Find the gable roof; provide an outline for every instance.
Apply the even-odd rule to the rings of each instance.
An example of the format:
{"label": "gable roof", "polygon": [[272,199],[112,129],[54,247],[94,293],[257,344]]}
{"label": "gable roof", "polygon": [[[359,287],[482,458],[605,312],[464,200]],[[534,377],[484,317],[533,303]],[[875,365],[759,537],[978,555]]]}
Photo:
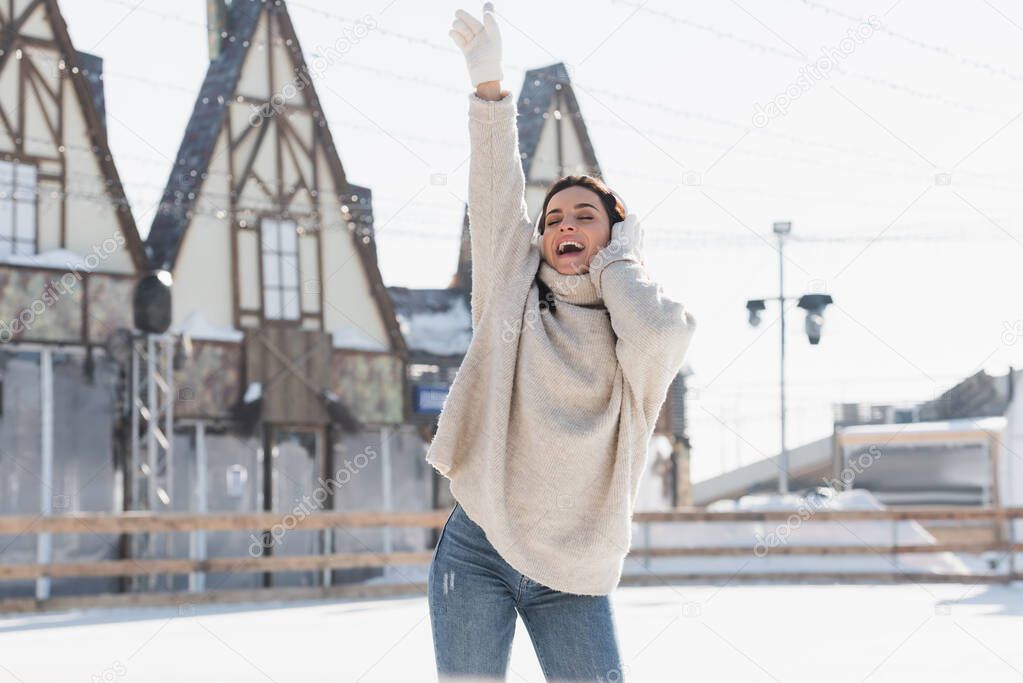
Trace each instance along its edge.
{"label": "gable roof", "polygon": [[103,78],[103,61],[101,57],[92,54],[79,51],[78,54],[82,67],[80,71],[86,80],[90,96],[102,129],[106,132],[105,92]]}
{"label": "gable roof", "polygon": [[[309,106],[322,113],[322,107],[284,0],[233,0],[228,8],[226,35],[219,54],[211,61],[197,98],[159,207],[146,242],[147,250],[154,264],[172,271],[191,220],[191,215],[209,168],[215,144],[227,117],[229,103],[236,91],[252,38],[263,12],[277,19],[295,63],[296,72],[303,74],[303,90],[309,101]],[[332,179],[340,194],[352,196],[350,219],[357,224],[352,236],[352,245],[366,274],[371,293],[381,313],[392,347],[399,353],[407,353],[407,346],[399,328],[391,301],[378,269],[370,189],[348,182],[329,127],[322,124],[316,129],[322,140]]]}
{"label": "gable roof", "polygon": [[580,110],[567,70],[561,61],[548,66],[527,71],[517,104],[519,143],[524,173],[528,180],[544,126],[548,120],[546,115],[560,94],[562,98],[561,120],[571,122],[582,148],[587,174],[602,178],[599,165]]}
{"label": "gable roof", "polygon": [[230,96],[235,92],[249,46],[264,6],[260,0],[235,0],[230,6],[228,13],[227,34],[224,46],[218,56],[210,62],[204,81],[200,89],[159,206],[146,241],[147,250],[153,263],[159,267],[172,270],[186,231],[191,219],[191,212],[198,197],[212,157],[214,147],[227,115]]}
{"label": "gable roof", "polygon": [[[105,106],[102,79],[102,60],[95,56],[79,52],[74,48],[64,19],[56,0],[40,0],[57,45],[68,67],[65,72],[71,83],[83,112],[90,144],[96,150],[94,156],[106,182],[105,189],[115,209],[119,227],[136,270],[145,272],[149,267],[149,262],[109,147],[105,122]],[[6,26],[0,37],[0,70],[14,51],[13,46],[19,39],[18,26]],[[36,8],[23,7],[23,16],[29,16]]]}

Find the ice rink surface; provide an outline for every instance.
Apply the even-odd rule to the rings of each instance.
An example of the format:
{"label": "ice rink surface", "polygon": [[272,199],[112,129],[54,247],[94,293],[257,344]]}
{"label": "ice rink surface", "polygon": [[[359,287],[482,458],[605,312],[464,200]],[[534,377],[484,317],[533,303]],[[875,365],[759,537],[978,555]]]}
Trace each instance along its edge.
{"label": "ice rink surface", "polygon": [[[627,681],[860,682],[1023,681],[1023,586],[974,586],[953,584],[861,585],[755,585],[689,585],[618,588],[613,597]],[[234,682],[435,682],[431,632],[425,597],[368,600],[80,611],[0,617],[0,678],[1,682],[133,681],[156,683],[175,681]],[[519,619],[507,681],[544,681],[528,636]]]}

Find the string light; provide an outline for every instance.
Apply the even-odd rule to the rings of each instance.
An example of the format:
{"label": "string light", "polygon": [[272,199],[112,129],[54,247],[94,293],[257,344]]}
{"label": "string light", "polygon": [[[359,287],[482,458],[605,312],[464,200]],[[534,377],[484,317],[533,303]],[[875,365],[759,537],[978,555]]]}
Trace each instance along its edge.
{"label": "string light", "polygon": [[[718,29],[712,26],[703,24],[625,0],[611,0],[628,5],[636,9],[697,30],[711,33],[720,39],[729,40],[760,52],[798,61],[806,62],[801,56]],[[844,75],[864,81],[885,89],[898,91],[911,96],[976,113],[1001,116],[1006,112],[996,112],[979,107],[973,104],[950,99],[941,94],[921,91],[908,85],[850,70],[843,66],[835,66],[833,70]],[[376,33],[404,40],[412,44],[428,47],[446,53],[453,53],[457,50],[452,46],[377,26],[372,30]],[[314,13],[322,17],[348,24],[358,21],[347,17],[299,3],[291,2],[289,6]],[[177,21],[206,29],[205,23],[178,17],[172,18]],[[137,9],[165,19],[171,16],[146,7]],[[123,6],[137,7],[122,0],[103,0]],[[508,63],[509,67],[525,71],[529,69]],[[582,90],[589,89],[584,83],[577,83]]]}
{"label": "string light", "polygon": [[[683,110],[660,103],[578,84],[583,88],[605,96],[635,103],[673,115],[681,116],[688,119],[706,121],[740,130],[750,130],[749,124],[731,121],[706,113]],[[915,162],[882,155],[857,148],[847,147],[828,142],[810,140],[767,129],[757,129],[758,133],[800,144],[902,164],[918,166]],[[378,75],[443,90],[450,93],[464,94],[464,90],[447,85],[346,60],[346,66]],[[125,78],[157,88],[193,93],[198,89],[120,72],[109,72],[112,76]],[[867,171],[816,160],[799,159],[795,157],[740,149],[739,153],[762,158],[775,158],[846,170]],[[686,138],[660,131],[650,130],[653,136],[723,149],[729,149],[730,145],[702,139]],[[345,22],[354,20],[293,2],[289,5],[313,11],[323,16]],[[979,173],[965,169],[957,169],[957,175],[980,177],[993,177],[989,174]],[[180,17],[181,22],[199,26],[204,24]],[[411,38],[396,32],[381,31],[382,33],[404,38]],[[1015,191],[1015,187],[1000,186],[1002,190]],[[602,122],[606,125],[622,127],[612,122]],[[117,4],[125,4],[117,0],[103,0]],[[438,49],[450,50],[449,48],[433,44]],[[171,16],[153,11],[156,16]],[[902,177],[921,177],[906,175]],[[885,173],[871,170],[870,172]]]}
{"label": "string light", "polygon": [[[891,173],[881,170],[832,163],[773,152],[763,152],[738,148],[736,152],[752,157],[784,160],[843,170],[917,179],[932,177],[933,173],[916,175]],[[815,141],[761,128],[758,133],[800,144],[910,166],[922,167],[916,162],[825,142]],[[625,96],[619,98],[685,118],[706,121],[742,130],[749,130],[749,126],[704,113],[681,110],[658,103]],[[458,94],[464,94],[463,90],[442,84],[348,61],[345,66],[360,70]],[[705,139],[680,136],[655,129],[645,128],[643,134],[658,138],[728,150],[733,145]],[[150,80],[137,76],[113,73],[158,88],[170,88],[175,90],[193,92],[193,89]],[[625,129],[624,125],[618,122],[587,117],[587,123]],[[957,169],[957,174],[975,177],[992,177],[991,175],[965,169]],[[433,142],[416,134],[405,132],[402,137]],[[1016,187],[991,185],[1009,191],[1017,191]],[[363,129],[379,132],[375,127],[364,126]],[[597,90],[603,94],[614,96],[611,92]]]}
{"label": "string light", "polygon": [[[933,228],[933,221],[924,224],[905,226],[899,231],[888,231],[883,235],[856,233],[843,233],[846,228],[837,227],[824,230],[821,234],[792,236],[793,242],[821,245],[833,245],[884,242],[1004,241],[1014,238],[1001,232],[988,230],[986,222],[978,227],[961,223],[959,233],[941,232],[924,232]],[[751,233],[728,233],[707,229],[649,224],[645,227],[648,243],[668,249],[701,247],[712,248],[763,248],[763,239]],[[304,226],[305,231],[345,231],[355,234],[360,228],[353,220],[332,220],[350,215],[351,194],[340,196],[323,192],[337,198],[334,202],[328,202],[312,218],[316,220],[312,228]],[[39,192],[40,198],[50,201],[73,199],[77,206],[84,202],[101,209],[130,210],[129,201],[96,193],[90,185],[83,190],[70,186],[66,190],[44,189]],[[447,241],[459,241],[462,230],[406,230],[395,226],[403,221],[393,215],[383,228],[366,230],[381,238],[397,237]],[[229,215],[223,206],[216,202],[198,201],[185,213],[188,220],[202,215],[228,223]],[[159,202],[150,206],[146,213],[175,208],[169,205]],[[865,225],[862,230],[873,231],[877,226]],[[451,210],[458,211],[463,207],[459,201]],[[243,227],[251,227],[242,219]]]}
{"label": "string light", "polygon": [[[669,13],[626,0],[611,0],[634,8],[639,12],[694,29],[710,33],[718,38],[732,41],[763,54],[769,54],[799,62],[806,65],[807,61],[804,57],[791,51],[785,51],[773,46],[742,38],[734,34]],[[892,90],[927,101],[938,103],[973,113],[981,113],[996,116],[1003,116],[1008,112],[998,112],[979,107],[971,103],[954,100],[939,93],[922,91],[908,85],[852,70],[842,65],[832,64],[832,71],[888,90]]]}
{"label": "string light", "polygon": [[[958,61],[962,65],[986,72],[993,75],[1002,76],[1014,81],[1023,81],[1023,76],[1011,71],[1004,66],[960,55],[949,47],[934,44],[923,41],[893,30],[886,25],[882,24],[876,28],[893,39],[901,41],[914,47]],[[799,0],[804,6],[821,11],[828,15],[859,23],[865,23],[868,19],[847,13],[813,0]]]}
{"label": "string light", "polygon": [[[845,203],[871,208],[884,205],[901,206],[898,202],[866,201],[843,195],[816,196],[767,190],[761,187],[748,187],[701,182],[700,187],[707,190],[760,195],[766,197],[789,199],[802,202]],[[677,185],[681,182],[679,178],[666,175],[658,175],[632,169],[606,167],[602,168],[605,177],[618,176],[671,185]],[[438,138],[432,138],[404,133],[410,138],[414,137],[421,141],[461,150],[465,149],[465,144]],[[203,191],[205,196],[211,199],[220,199],[226,207],[230,202],[230,193],[216,193],[207,184]],[[375,130],[371,125],[358,123],[330,121],[332,128],[359,128],[367,130]],[[165,185],[138,181],[127,181],[122,184],[129,187],[152,188],[162,193]],[[98,153],[98,147],[67,143],[66,147],[94,153]],[[208,170],[202,177],[211,176],[219,180],[227,180],[230,173]],[[861,171],[865,173],[880,173],[871,169],[862,169],[834,164],[825,165],[842,170]],[[167,161],[149,157],[132,157],[144,162],[166,166]],[[557,165],[557,160],[534,156],[534,162]],[[92,179],[93,175],[68,172],[67,178],[80,177],[87,180]],[[321,190],[324,199],[328,201],[335,195],[327,190]],[[811,164],[817,160],[792,158],[788,160]],[[929,176],[913,176],[906,174],[908,180],[926,180]],[[376,194],[375,202],[387,202],[386,197]],[[44,143],[53,143],[49,140],[38,138],[28,138]],[[1015,192],[1015,187],[1005,186],[1005,190]],[[777,155],[763,154],[766,159]],[[966,183],[965,187],[978,187]],[[417,202],[416,206],[423,206],[422,202]],[[339,199],[339,204],[343,206],[344,202]],[[403,204],[404,200],[394,200]],[[993,187],[980,185],[989,189]]]}
{"label": "string light", "polygon": [[[448,91],[462,93],[464,90],[437,83],[424,81],[416,78],[406,78],[402,79],[400,74],[372,67],[357,65],[345,62],[349,65],[399,80],[414,81],[430,87],[442,88]],[[196,92],[192,88],[154,81],[130,74],[111,72],[115,77],[121,77],[163,88],[181,91]],[[127,200],[121,201],[112,199],[108,196],[98,195],[91,196],[87,193],[63,192],[58,194],[62,197],[72,197],[100,202],[109,205],[120,205],[127,206]],[[707,140],[687,138],[652,130],[651,134],[663,136],[667,139],[675,139],[694,144],[703,144],[721,147],[719,143]],[[802,144],[813,146],[818,146],[834,149],[837,147],[830,143],[824,143],[797,138],[773,131],[758,131],[764,133],[789,138]],[[749,128],[740,124],[697,112],[689,112],[692,116],[724,125]],[[223,209],[210,210],[193,207],[192,214],[196,213],[215,216],[222,219],[227,215]],[[161,13],[150,11],[150,13],[164,18],[178,20],[184,23],[204,27],[204,24]],[[626,96],[620,98],[650,106],[658,107],[669,111],[674,108],[664,107],[660,104]],[[842,148],[838,145],[836,151],[841,151],[845,153],[855,153],[868,156],[880,156],[852,148]],[[759,155],[765,158],[781,158],[774,154],[745,150],[754,156]],[[804,163],[820,164],[819,160],[809,160],[789,156],[788,160]],[[347,222],[343,224],[323,224],[324,229],[343,227],[351,228],[351,223]],[[98,152],[98,148],[69,144],[66,147]],[[435,139],[434,143],[464,148],[464,145]],[[139,157],[133,157],[138,160],[144,160],[149,163],[165,163],[153,158]],[[395,37],[410,38],[407,36],[403,36],[395,32],[381,31],[381,33],[393,35]],[[836,242],[840,238],[828,237],[821,240],[828,242]],[[127,4],[116,0],[105,0],[105,1],[127,6]],[[850,167],[844,167],[833,164],[824,164],[835,168],[850,169]],[[227,176],[227,173],[220,173],[211,170],[206,172],[211,175],[217,174]],[[143,183],[129,183],[134,186],[147,186]],[[320,10],[315,10],[322,15],[329,15],[331,14]],[[598,122],[599,125],[615,125],[608,122]],[[662,178],[666,182],[678,182],[668,178]],[[421,44],[427,44],[431,42],[419,40]],[[450,47],[444,47],[443,51],[451,51]],[[148,186],[162,189],[162,186],[148,185]],[[734,190],[743,191],[738,188],[728,188]],[[304,9],[313,10],[314,8],[304,7]],[[908,175],[904,177],[911,178],[916,177]],[[905,160],[898,160],[902,163],[906,163]],[[439,45],[431,45],[440,49]],[[867,169],[866,172],[876,172]],[[394,234],[390,230],[387,234]],[[854,169],[858,171],[865,169]],[[205,191],[206,195],[211,194]],[[339,198],[339,205],[342,203]],[[38,55],[33,55],[34,59]],[[108,186],[111,181],[107,181]],[[53,141],[44,141],[51,143]],[[125,156],[124,158],[133,158]]]}

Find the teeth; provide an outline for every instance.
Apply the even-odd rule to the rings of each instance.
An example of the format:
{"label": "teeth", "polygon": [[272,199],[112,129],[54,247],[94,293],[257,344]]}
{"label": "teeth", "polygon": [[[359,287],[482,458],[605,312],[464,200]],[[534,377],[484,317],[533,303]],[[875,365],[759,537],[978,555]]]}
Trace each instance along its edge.
{"label": "teeth", "polygon": [[559,255],[564,253],[564,248],[568,245],[575,245],[581,250],[583,249],[583,245],[580,243],[573,240],[567,240],[558,245],[558,251]]}

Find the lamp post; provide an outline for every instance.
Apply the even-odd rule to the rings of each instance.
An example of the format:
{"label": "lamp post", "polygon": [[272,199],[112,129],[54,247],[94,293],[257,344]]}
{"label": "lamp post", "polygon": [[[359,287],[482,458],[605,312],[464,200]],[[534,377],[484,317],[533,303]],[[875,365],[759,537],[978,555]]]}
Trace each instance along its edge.
{"label": "lamp post", "polygon": [[[778,493],[783,494],[789,493],[789,466],[786,433],[786,409],[785,376],[786,363],[785,348],[786,339],[785,330],[785,302],[794,298],[784,296],[784,257],[783,252],[786,236],[791,233],[792,222],[775,222],[772,228],[778,239],[779,286],[779,295],[769,299],[779,301],[781,309],[780,318],[780,442],[778,484]],[[819,343],[823,321],[823,312],[825,307],[833,302],[832,296],[825,294],[807,294],[799,297],[798,306],[807,311],[806,330],[810,342],[813,346]],[[757,327],[761,320],[761,314],[766,308],[766,299],[753,299],[746,302],[750,326]]]}

